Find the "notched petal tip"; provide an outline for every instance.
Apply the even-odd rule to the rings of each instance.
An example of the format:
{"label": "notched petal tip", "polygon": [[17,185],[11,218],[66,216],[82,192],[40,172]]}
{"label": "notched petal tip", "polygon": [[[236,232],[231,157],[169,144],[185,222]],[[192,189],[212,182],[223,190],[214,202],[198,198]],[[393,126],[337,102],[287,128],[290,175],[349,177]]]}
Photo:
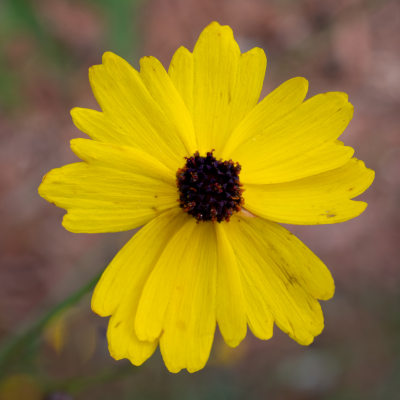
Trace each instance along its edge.
{"label": "notched petal tip", "polygon": [[[232,348],[235,348],[245,339],[246,335],[246,333],[243,337],[231,339],[224,337],[224,340],[227,345]],[[247,331],[246,332],[247,334]]]}
{"label": "notched petal tip", "polygon": [[61,223],[64,228],[68,231],[72,233],[84,233],[88,234],[93,233],[98,233],[95,231],[90,231],[86,228],[82,228],[81,224],[79,224],[79,220],[73,219],[72,220],[70,213],[75,209],[67,209],[67,213],[65,214]]}
{"label": "notched petal tip", "polygon": [[56,204],[55,203],[51,198],[49,198],[47,191],[48,192],[47,188],[49,184],[52,184],[57,183],[57,179],[54,178],[54,175],[58,175],[57,174],[60,169],[61,168],[57,168],[53,169],[48,172],[43,176],[42,181],[38,188],[38,192],[41,197],[52,204]]}
{"label": "notched petal tip", "polygon": [[213,21],[203,29],[203,31],[211,28],[220,28],[221,26],[217,21]]}
{"label": "notched petal tip", "polygon": [[79,107],[75,107],[71,109],[70,112],[71,117],[74,118],[75,115],[79,113],[79,109],[80,109]]}
{"label": "notched petal tip", "polygon": [[346,93],[338,91],[330,91],[332,92],[327,92],[321,93],[321,96],[337,96],[341,98],[346,101],[348,101],[348,95]]}
{"label": "notched petal tip", "polygon": [[217,36],[226,35],[228,35],[233,38],[234,37],[233,32],[233,31],[230,26],[226,25],[220,25],[217,21],[213,21],[205,28],[203,30],[199,38],[199,41],[203,35],[206,34],[217,34]]}
{"label": "notched petal tip", "polygon": [[[107,69],[108,64],[113,63],[111,62],[118,63],[125,63],[127,62],[117,55],[113,53],[108,51],[103,54],[102,59],[102,64],[100,64],[94,65],[89,68],[89,80],[91,84],[93,83],[94,76],[99,73],[105,69]],[[92,90],[93,90],[93,86],[92,86]]]}
{"label": "notched petal tip", "polygon": [[335,286],[332,278],[332,282],[330,287],[328,288],[327,289],[325,293],[319,295],[318,300],[322,300],[325,301],[329,300],[334,297],[335,291]]}
{"label": "notched petal tip", "polygon": [[166,363],[165,364],[169,372],[172,373],[176,374],[180,372],[183,368],[177,368]]}
{"label": "notched petal tip", "polygon": [[107,64],[108,61],[113,60],[117,60],[122,59],[119,56],[112,52],[108,51],[104,53],[103,54],[102,59],[102,63],[105,64]]}
{"label": "notched petal tip", "polygon": [[[303,346],[307,346],[311,345],[314,341],[315,336],[311,336],[305,339],[306,338],[297,338],[296,336],[289,333],[288,332],[288,336],[299,344]],[[316,336],[320,334],[320,333],[316,335]]]}
{"label": "notched petal tip", "polygon": [[89,83],[90,83],[92,87],[92,92],[93,90],[93,82],[95,78],[100,72],[104,70],[104,64],[97,64],[90,67],[89,67],[88,71]]}
{"label": "notched petal tip", "polygon": [[337,94],[341,96],[347,101],[348,101],[348,94],[343,92],[336,92]]}
{"label": "notched petal tip", "polygon": [[101,312],[97,309],[95,307],[93,303],[93,299],[92,301],[91,308],[94,313],[101,317],[106,317],[110,315],[111,314],[106,314]]}
{"label": "notched petal tip", "polygon": [[205,367],[206,363],[202,364],[201,366],[197,367],[188,367],[187,370],[189,373],[194,373],[199,371]]}
{"label": "notched petal tip", "polygon": [[301,85],[306,89],[306,93],[308,91],[309,87],[309,82],[306,78],[302,77],[296,77],[289,80],[294,82],[300,86]]}
{"label": "notched petal tip", "polygon": [[[165,72],[164,79],[167,77],[167,73],[164,67],[160,61],[156,57],[150,56],[146,56],[139,59],[140,69],[140,73],[145,82],[146,86],[149,86],[149,77],[146,78],[144,75],[149,75],[151,80],[155,78],[153,77],[159,75],[155,79],[160,79],[160,76],[163,77],[163,73]],[[150,76],[149,74],[150,71]]]}
{"label": "notched petal tip", "polygon": [[[100,278],[96,285],[95,289],[94,289],[91,301],[91,307],[92,311],[101,317],[107,317],[111,315],[113,313],[109,312],[104,311],[104,302],[105,304],[104,298],[102,298],[99,294],[99,290],[101,279],[101,278]],[[102,275],[102,277],[105,275],[105,270]]]}
{"label": "notched petal tip", "polygon": [[70,232],[75,233],[81,233],[72,229],[70,225],[70,217],[68,213],[68,211],[64,216],[62,221],[61,223],[64,228]]}
{"label": "notched petal tip", "polygon": [[109,345],[108,347],[110,355],[114,360],[118,361],[125,358],[127,357],[122,357],[117,355],[117,353],[113,350],[111,346]]}
{"label": "notched petal tip", "polygon": [[90,67],[88,71],[89,82],[92,88],[93,93],[95,93],[95,86],[94,88],[96,78],[101,72],[102,70],[103,72],[105,67],[104,64],[98,64]]}
{"label": "notched petal tip", "polygon": [[75,138],[70,140],[70,146],[71,148],[74,147],[78,146],[81,141],[85,141],[86,140],[91,141],[91,139]]}
{"label": "notched petal tip", "polygon": [[368,203],[361,201],[356,201],[358,204],[360,208],[360,211],[358,215],[362,214],[366,209],[368,207]]}
{"label": "notched petal tip", "polygon": [[[329,97],[328,101],[332,101],[337,100],[338,110],[340,110],[344,107],[346,107],[350,109],[354,109],[353,105],[348,101],[348,96],[346,93],[337,91],[333,91],[331,92],[327,92],[317,95],[310,99],[309,100],[314,99],[312,98],[316,99],[319,97],[322,99],[326,97]],[[328,99],[324,99],[324,101],[326,100]]]}
{"label": "notched petal tip", "polygon": [[156,63],[161,64],[159,60],[155,57],[151,56],[145,56],[141,58],[140,57],[139,63],[142,69],[147,64]]}
{"label": "notched petal tip", "polygon": [[189,54],[187,55],[192,55],[193,53],[185,47],[184,46],[180,46],[175,53],[175,54],[179,52]]}
{"label": "notched petal tip", "polygon": [[[44,182],[46,178],[49,173],[49,172],[45,174],[42,179],[42,184]],[[39,191],[40,189],[41,185],[40,187],[39,185]]]}
{"label": "notched petal tip", "polygon": [[[205,361],[199,362],[196,366],[183,364],[179,365],[175,365],[168,360],[164,358],[164,362],[169,372],[176,374],[185,369],[190,373],[194,373],[199,371],[203,369],[206,365],[208,359]],[[162,353],[162,348],[161,351]]]}
{"label": "notched petal tip", "polygon": [[375,179],[375,175],[376,175],[375,171],[369,168],[366,168],[370,175],[370,182],[369,187],[372,184]]}
{"label": "notched petal tip", "polygon": [[259,65],[260,70],[263,71],[263,75],[265,72],[265,70],[267,66],[267,58],[265,53],[263,49],[258,47],[255,47],[240,55],[242,62],[244,61],[247,56],[247,58],[249,57],[254,60],[253,63],[250,63],[251,67],[251,73],[255,72],[254,71],[254,62]]}

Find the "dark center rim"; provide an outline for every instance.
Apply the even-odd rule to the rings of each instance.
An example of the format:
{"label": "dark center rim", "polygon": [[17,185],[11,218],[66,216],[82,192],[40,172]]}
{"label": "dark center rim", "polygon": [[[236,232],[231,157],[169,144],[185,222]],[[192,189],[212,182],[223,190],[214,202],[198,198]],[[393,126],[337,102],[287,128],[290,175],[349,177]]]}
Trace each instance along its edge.
{"label": "dark center rim", "polygon": [[219,222],[224,221],[229,222],[231,215],[241,210],[241,206],[245,204],[242,196],[243,190],[239,178],[241,168],[240,164],[231,160],[227,161],[217,160],[213,155],[214,150],[208,152],[206,157],[201,157],[198,151],[191,157],[185,157],[186,161],[184,167],[179,169],[176,173],[180,207],[189,214],[193,216],[198,222],[203,221]]}

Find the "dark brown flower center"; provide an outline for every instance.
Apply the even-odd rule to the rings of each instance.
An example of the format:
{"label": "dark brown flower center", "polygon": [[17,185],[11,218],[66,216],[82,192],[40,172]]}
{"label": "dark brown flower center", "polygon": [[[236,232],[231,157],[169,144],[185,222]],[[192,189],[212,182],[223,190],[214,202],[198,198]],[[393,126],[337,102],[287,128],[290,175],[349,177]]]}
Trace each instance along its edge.
{"label": "dark brown flower center", "polygon": [[197,151],[191,158],[185,157],[186,161],[184,167],[178,170],[176,175],[180,198],[179,199],[180,207],[189,214],[199,221],[215,221],[220,222],[224,220],[229,222],[231,215],[236,212],[240,211],[244,201],[242,194],[244,190],[239,180],[239,174],[241,170],[241,166],[231,160],[227,161],[217,160],[213,155],[214,150],[208,152],[206,157],[201,157]]}

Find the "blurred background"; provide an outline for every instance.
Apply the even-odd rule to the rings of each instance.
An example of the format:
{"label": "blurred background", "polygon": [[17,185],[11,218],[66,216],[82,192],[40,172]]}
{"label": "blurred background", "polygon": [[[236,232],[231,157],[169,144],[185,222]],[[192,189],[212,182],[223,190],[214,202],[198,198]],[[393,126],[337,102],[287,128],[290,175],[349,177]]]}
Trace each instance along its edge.
{"label": "blurred background", "polygon": [[[400,36],[400,2],[391,0],[5,0],[0,0],[0,370],[0,400],[100,400],[119,399],[229,400],[233,399],[316,400],[400,399]],[[90,309],[91,290],[99,275],[133,232],[89,235],[69,233],[60,225],[64,212],[40,198],[37,191],[43,175],[53,168],[77,161],[69,147],[70,139],[85,136],[74,127],[68,111],[75,106],[98,109],[88,82],[88,67],[100,63],[103,52],[112,51],[125,58],[137,69],[140,56],[154,55],[167,67],[175,50],[182,45],[192,51],[201,30],[213,20],[230,25],[243,53],[253,47],[263,48],[269,60],[262,97],[288,79],[301,75],[310,81],[309,95],[335,90],[347,92],[355,108],[354,119],[340,139],[356,149],[355,155],[376,171],[375,183],[359,199],[369,202],[366,212],[352,221],[332,226],[289,226],[327,265],[335,278],[337,290],[333,299],[322,304],[326,322],[325,331],[308,347],[301,347],[276,328],[270,341],[256,340],[250,332],[237,349],[228,348],[217,333],[209,363],[204,370],[193,374],[183,371],[176,375],[168,373],[158,352],[141,367],[134,367],[127,360],[117,362],[109,356],[106,339],[107,319],[98,317]]]}

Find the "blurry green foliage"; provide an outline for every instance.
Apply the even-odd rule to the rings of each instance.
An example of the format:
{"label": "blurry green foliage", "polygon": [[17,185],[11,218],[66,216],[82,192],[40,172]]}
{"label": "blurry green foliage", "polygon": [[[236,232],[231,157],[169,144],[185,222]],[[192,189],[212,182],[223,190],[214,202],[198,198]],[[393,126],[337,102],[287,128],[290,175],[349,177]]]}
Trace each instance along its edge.
{"label": "blurry green foliage", "polygon": [[127,59],[127,61],[132,62],[132,59],[136,54],[138,33],[136,29],[136,25],[135,12],[144,0],[119,0],[115,1],[103,0],[89,0],[103,7],[107,17],[109,25],[108,40],[108,44],[111,48],[111,50],[123,58]]}
{"label": "blurry green foliage", "polygon": [[[0,5],[0,106],[8,109],[20,106],[23,102],[19,76],[8,63],[4,51],[11,38],[26,35],[35,42],[36,55],[50,71],[62,72],[63,76],[70,67],[76,65],[76,61],[68,51],[53,34],[47,25],[41,19],[35,2],[31,0],[1,0]],[[135,19],[137,8],[143,0],[82,0],[81,2],[100,10],[106,20],[105,46],[104,51],[111,50],[131,62],[135,61],[138,34]]]}

